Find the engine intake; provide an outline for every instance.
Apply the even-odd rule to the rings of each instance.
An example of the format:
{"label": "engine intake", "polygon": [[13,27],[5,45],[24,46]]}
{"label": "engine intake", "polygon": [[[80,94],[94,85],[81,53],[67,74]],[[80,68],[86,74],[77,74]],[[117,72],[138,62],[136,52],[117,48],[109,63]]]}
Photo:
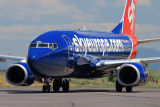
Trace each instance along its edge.
{"label": "engine intake", "polygon": [[13,85],[22,86],[26,86],[30,85],[34,83],[35,77],[31,71],[29,69],[26,63],[25,63],[19,62],[21,63],[17,63],[12,65],[7,69],[6,74],[6,79],[8,82],[9,83]]}
{"label": "engine intake", "polygon": [[142,85],[146,83],[148,79],[148,72],[146,68],[142,65],[137,63],[129,63],[122,65],[118,70],[118,81],[121,85],[126,86],[138,86]]}

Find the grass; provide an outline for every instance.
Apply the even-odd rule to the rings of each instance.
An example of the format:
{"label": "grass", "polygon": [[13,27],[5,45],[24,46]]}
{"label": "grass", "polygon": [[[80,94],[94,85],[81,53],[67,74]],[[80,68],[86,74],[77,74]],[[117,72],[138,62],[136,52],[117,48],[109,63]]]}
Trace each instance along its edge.
{"label": "grass", "polygon": [[[13,85],[12,85],[7,82],[4,74],[0,74],[0,87],[18,87]],[[44,84],[36,82],[29,87],[40,87]]]}
{"label": "grass", "polygon": [[[106,76],[105,78],[99,79],[90,80],[86,79],[70,79],[70,86],[73,87],[113,87],[114,85],[114,83],[113,82],[105,81],[106,78],[107,80]],[[15,87],[15,86],[10,84],[7,82],[4,74],[2,75],[1,73],[0,77],[1,81],[0,82],[0,87]],[[42,83],[36,82],[30,86],[28,87],[41,87],[45,84]]]}
{"label": "grass", "polygon": [[108,81],[108,77],[103,77],[105,78],[91,79],[71,79],[70,84],[71,82],[71,87],[89,87],[104,88],[108,88],[106,87],[111,88],[115,87],[115,82]]}
{"label": "grass", "polygon": [[[70,87],[76,87],[80,88],[81,87],[96,88],[115,88],[115,82],[108,81],[108,77],[103,77],[105,78],[91,79],[93,80],[89,79],[70,79]],[[148,81],[145,85],[137,87],[138,88],[160,88],[160,80],[158,84],[153,82],[154,81]],[[6,81],[5,76],[6,75],[0,75],[0,79],[1,79],[0,83],[0,87],[17,87],[13,85],[11,85]],[[43,83],[40,83],[36,82],[30,86],[28,87],[42,87],[43,85]]]}

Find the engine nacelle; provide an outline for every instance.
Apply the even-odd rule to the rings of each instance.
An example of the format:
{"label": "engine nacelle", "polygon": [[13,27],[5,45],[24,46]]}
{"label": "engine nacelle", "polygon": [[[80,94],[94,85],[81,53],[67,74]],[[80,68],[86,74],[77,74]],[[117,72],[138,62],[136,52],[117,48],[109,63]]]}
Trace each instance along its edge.
{"label": "engine nacelle", "polygon": [[140,86],[146,83],[148,79],[148,77],[149,75],[147,70],[146,67],[140,64],[136,63],[125,63],[127,64],[123,64],[118,70],[118,81],[121,85],[126,86]]}
{"label": "engine nacelle", "polygon": [[34,75],[30,70],[31,69],[29,69],[27,64],[22,62],[20,62],[15,64],[14,64],[9,67],[6,72],[6,79],[8,82],[9,83],[13,85],[22,86],[27,86],[33,84],[35,80],[35,76]]}

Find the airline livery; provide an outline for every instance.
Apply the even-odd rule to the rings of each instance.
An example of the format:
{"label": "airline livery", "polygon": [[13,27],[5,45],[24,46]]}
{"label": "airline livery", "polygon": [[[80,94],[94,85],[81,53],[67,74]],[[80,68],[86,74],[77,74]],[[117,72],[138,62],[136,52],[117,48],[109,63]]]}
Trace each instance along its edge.
{"label": "airline livery", "polygon": [[[20,86],[27,86],[32,84],[36,81],[40,82],[44,82],[45,84],[42,88],[43,93],[49,93],[53,90],[53,91],[58,92],[61,86],[64,92],[69,92],[69,78],[98,78],[106,76],[110,76],[117,75],[116,91],[120,93],[125,86],[127,92],[132,92],[132,87],[144,85],[147,81],[149,77],[148,71],[145,66],[147,64],[145,63],[160,62],[160,57],[152,58],[145,58],[135,59],[138,49],[138,45],[151,42],[160,41],[160,39],[138,40],[135,36],[135,28],[136,10],[136,6],[137,0],[127,0],[126,5],[123,16],[119,24],[110,32],[91,31],[71,30],[62,30],[51,31],[43,34],[34,39],[30,44],[27,57],[20,57],[12,56],[0,55],[0,61],[4,62],[8,60],[15,60],[19,62],[12,65],[7,69],[6,74],[6,79],[10,84]],[[53,88],[49,83],[53,81]]]}

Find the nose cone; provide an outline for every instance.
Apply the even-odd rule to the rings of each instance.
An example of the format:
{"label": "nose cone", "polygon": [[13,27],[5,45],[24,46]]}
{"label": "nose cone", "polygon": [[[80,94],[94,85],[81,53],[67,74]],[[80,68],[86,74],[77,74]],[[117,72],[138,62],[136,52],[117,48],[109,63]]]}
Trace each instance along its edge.
{"label": "nose cone", "polygon": [[42,48],[30,48],[28,52],[28,60],[31,61],[37,61],[35,62],[39,61],[48,55],[52,52],[50,49]]}
{"label": "nose cone", "polygon": [[36,61],[43,55],[40,55],[41,51],[40,53],[37,49],[29,49],[28,54],[28,61]]}
{"label": "nose cone", "polygon": [[43,75],[41,71],[42,71],[42,68],[47,68],[45,67],[47,63],[46,61],[48,60],[46,60],[47,56],[50,52],[50,50],[46,49],[44,49],[40,48],[42,49],[38,48],[30,48],[28,52],[28,61],[27,62],[30,68],[33,73],[39,75]]}
{"label": "nose cone", "polygon": [[65,68],[65,64],[66,65],[68,64],[65,59],[65,57],[61,57],[64,55],[60,55],[63,53],[57,53],[54,51],[50,49],[40,48],[30,48],[28,52],[28,60],[27,62],[30,69],[35,75],[42,77],[47,77],[45,76],[51,77],[62,76],[67,75],[71,73],[72,73],[72,71]]}

